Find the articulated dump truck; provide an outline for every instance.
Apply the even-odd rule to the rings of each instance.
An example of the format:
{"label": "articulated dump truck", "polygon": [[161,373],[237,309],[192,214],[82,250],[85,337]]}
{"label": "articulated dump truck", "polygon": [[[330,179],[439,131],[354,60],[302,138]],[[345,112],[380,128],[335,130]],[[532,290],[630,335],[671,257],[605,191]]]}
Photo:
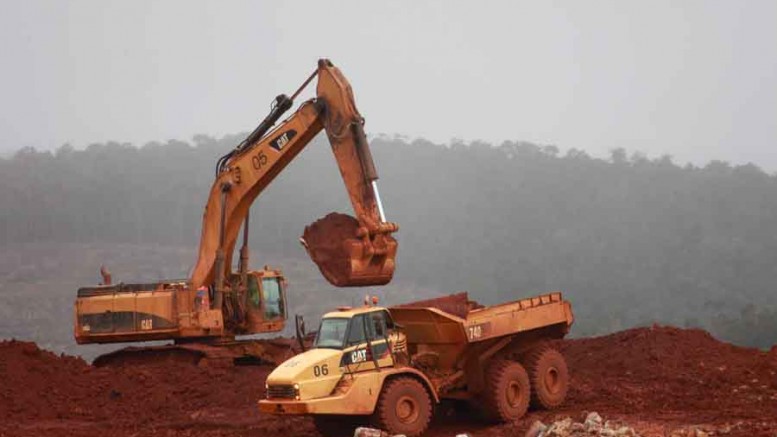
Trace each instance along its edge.
{"label": "articulated dump truck", "polygon": [[286,361],[267,377],[266,398],[259,401],[259,410],[264,413],[294,415],[311,415],[318,430],[325,436],[349,435],[357,425],[370,424],[394,434],[404,434],[409,437],[419,436],[427,429],[436,406],[443,398],[469,403],[489,421],[513,421],[523,416],[530,405],[539,408],[555,408],[563,402],[567,392],[569,377],[565,359],[547,340],[564,338],[573,323],[572,305],[556,292],[489,307],[482,307],[468,300],[466,293],[397,307],[366,306],[359,308],[342,307],[323,316],[313,348]]}

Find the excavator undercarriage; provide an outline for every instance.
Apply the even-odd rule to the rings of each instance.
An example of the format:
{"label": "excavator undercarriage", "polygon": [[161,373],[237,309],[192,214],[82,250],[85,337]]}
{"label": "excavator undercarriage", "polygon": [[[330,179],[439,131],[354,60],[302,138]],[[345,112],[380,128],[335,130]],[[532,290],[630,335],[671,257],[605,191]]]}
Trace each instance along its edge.
{"label": "excavator undercarriage", "polygon": [[93,361],[93,365],[100,367],[119,367],[163,361],[190,364],[211,367],[230,367],[236,365],[268,364],[274,366],[279,364],[302,351],[297,343],[289,339],[281,338],[273,339],[249,340],[221,339],[214,341],[206,339],[197,339],[166,345],[122,348],[116,351],[101,355]]}

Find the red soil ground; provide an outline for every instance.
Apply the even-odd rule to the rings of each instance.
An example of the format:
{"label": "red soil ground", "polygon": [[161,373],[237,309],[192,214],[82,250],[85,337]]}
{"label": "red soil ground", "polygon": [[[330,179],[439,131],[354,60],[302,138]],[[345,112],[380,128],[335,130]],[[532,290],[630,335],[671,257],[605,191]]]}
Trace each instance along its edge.
{"label": "red soil ground", "polygon": [[[633,329],[602,337],[559,342],[573,375],[567,403],[559,410],[531,412],[524,420],[510,425],[486,426],[467,414],[466,410],[443,405],[428,435],[450,436],[466,431],[475,436],[521,436],[534,420],[549,421],[569,416],[579,420],[586,412],[597,411],[605,418],[627,423],[645,435],[662,435],[696,426],[725,435],[777,435],[777,350],[768,353],[718,342],[704,331],[661,327]],[[39,349],[33,343],[0,341],[0,436],[56,435],[61,436],[275,436],[316,435],[309,419],[261,415],[255,408],[255,401],[263,396],[265,378],[271,369],[263,366],[241,366],[230,368],[211,368],[171,361],[121,367],[95,368],[77,358],[56,355]]]}

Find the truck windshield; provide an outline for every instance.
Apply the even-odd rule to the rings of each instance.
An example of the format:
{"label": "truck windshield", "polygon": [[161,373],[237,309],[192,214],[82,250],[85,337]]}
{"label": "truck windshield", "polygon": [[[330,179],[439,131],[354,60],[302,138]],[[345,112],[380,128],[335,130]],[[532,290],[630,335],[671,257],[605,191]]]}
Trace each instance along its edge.
{"label": "truck windshield", "polygon": [[342,349],[349,322],[349,318],[325,318],[322,321],[315,340],[315,347],[320,348],[327,348]]}

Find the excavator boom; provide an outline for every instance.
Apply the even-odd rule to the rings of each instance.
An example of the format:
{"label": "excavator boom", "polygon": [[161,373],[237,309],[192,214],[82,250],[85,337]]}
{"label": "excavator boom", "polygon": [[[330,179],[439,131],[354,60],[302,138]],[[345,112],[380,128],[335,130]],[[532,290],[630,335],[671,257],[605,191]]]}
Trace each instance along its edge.
{"label": "excavator boom", "polygon": [[[221,287],[231,265],[231,257],[241,226],[246,220],[250,206],[255,199],[323,128],[326,132],[357,218],[338,215],[329,216],[306,228],[302,241],[311,257],[327,279],[336,286],[359,286],[385,284],[392,279],[397,243],[390,234],[398,229],[396,224],[386,222],[377,190],[377,175],[363,128],[364,119],[358,112],[350,85],[340,71],[327,60],[320,60],[314,76],[318,77],[316,97],[303,103],[290,117],[268,132],[272,120],[263,122],[245,141],[222,159],[205,208],[198,259],[191,277],[191,287],[195,289],[213,284],[217,290]],[[276,118],[292,105],[291,99],[279,95],[277,106],[269,118]],[[332,239],[333,228],[339,234]]]}

